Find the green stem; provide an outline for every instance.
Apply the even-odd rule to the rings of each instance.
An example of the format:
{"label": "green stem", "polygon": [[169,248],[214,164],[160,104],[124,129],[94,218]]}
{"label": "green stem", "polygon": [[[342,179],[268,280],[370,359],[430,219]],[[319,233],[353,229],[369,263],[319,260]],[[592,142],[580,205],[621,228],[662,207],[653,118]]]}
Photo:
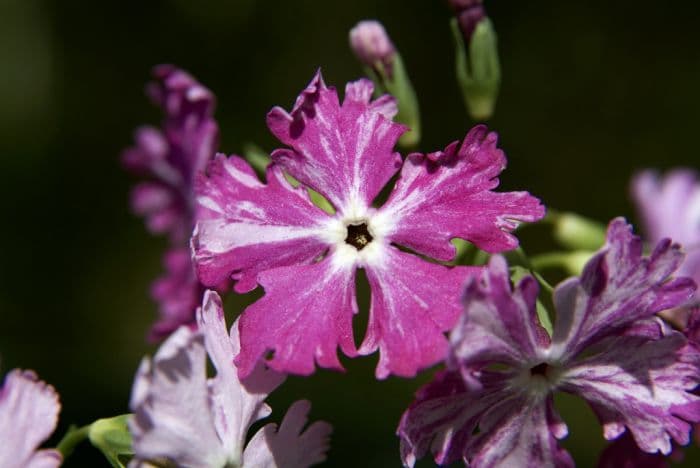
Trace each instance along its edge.
{"label": "green stem", "polygon": [[56,447],[61,453],[64,459],[71,455],[77,445],[88,437],[91,426],[91,424],[78,428],[75,426],[71,426],[68,431]]}
{"label": "green stem", "polygon": [[568,260],[568,252],[551,252],[537,255],[530,258],[530,261],[535,270],[539,270],[556,267],[561,267],[565,265]]}

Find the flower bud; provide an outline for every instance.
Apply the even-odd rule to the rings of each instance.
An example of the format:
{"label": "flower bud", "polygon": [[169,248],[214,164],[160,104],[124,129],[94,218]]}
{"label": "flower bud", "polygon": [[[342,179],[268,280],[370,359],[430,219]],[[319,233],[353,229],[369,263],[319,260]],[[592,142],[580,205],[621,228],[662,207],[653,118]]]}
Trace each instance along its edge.
{"label": "flower bud", "polygon": [[468,111],[474,120],[486,120],[492,116],[500,85],[500,67],[497,48],[497,37],[492,24],[486,14],[481,0],[448,0],[455,14],[452,24],[453,34],[456,50],[456,73]]}
{"label": "flower bud", "polygon": [[392,74],[391,71],[396,52],[395,48],[382,24],[377,21],[370,20],[366,20],[358,23],[350,32],[350,45],[354,53],[361,63],[366,66],[376,70],[379,64],[390,78]]}
{"label": "flower bud", "polygon": [[351,48],[358,59],[364,66],[367,74],[374,82],[378,92],[387,92],[396,98],[398,106],[398,113],[395,120],[406,125],[411,129],[399,139],[399,144],[406,147],[416,146],[420,138],[420,114],[416,95],[403,63],[402,59],[382,24],[373,20],[365,20],[360,22],[350,31],[349,38]]}

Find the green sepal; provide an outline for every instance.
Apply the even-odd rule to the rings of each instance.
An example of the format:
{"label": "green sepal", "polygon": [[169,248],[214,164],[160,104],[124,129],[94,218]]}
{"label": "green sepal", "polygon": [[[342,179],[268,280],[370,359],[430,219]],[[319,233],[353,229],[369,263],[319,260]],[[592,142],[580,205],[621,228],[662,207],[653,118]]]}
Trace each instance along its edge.
{"label": "green sepal", "polygon": [[382,63],[378,61],[371,67],[365,67],[365,72],[375,84],[377,94],[389,93],[397,99],[398,112],[394,120],[409,127],[408,131],[401,136],[398,143],[405,148],[414,148],[419,144],[421,135],[421,126],[420,111],[417,97],[400,53],[397,51],[394,55],[392,62],[391,75],[386,71]]}
{"label": "green sepal", "polygon": [[124,468],[125,466],[118,457],[131,457],[134,453],[132,447],[132,438],[127,425],[128,419],[132,414],[126,414],[115,417],[100,419],[91,424],[88,434],[89,439],[94,447],[100,450],[114,468]]}
{"label": "green sepal", "polygon": [[452,18],[451,24],[456,53],[455,60],[457,81],[460,86],[466,107],[470,115],[474,120],[481,121],[489,119],[493,114],[500,87],[501,76],[499,59],[497,47],[497,35],[489,18],[482,19],[476,26],[470,39],[468,52],[456,18]]}

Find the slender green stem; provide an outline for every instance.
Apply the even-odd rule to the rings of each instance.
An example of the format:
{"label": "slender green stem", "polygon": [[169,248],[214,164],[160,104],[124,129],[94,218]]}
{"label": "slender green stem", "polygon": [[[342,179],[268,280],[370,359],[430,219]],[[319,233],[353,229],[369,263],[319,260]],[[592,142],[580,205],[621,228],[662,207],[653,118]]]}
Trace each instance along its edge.
{"label": "slender green stem", "polygon": [[569,253],[565,252],[552,252],[537,255],[530,258],[530,261],[535,270],[540,270],[555,267],[561,267],[565,265],[568,260]]}
{"label": "slender green stem", "polygon": [[56,447],[61,453],[64,459],[71,455],[77,445],[88,437],[91,426],[91,424],[78,428],[75,426],[71,426],[68,431]]}

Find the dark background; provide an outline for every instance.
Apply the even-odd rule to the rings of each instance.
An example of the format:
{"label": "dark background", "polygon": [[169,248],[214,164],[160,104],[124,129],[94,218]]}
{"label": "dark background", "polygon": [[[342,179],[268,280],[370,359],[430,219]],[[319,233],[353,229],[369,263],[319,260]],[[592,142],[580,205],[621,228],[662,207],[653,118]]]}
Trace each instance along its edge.
{"label": "dark background", "polygon": [[[403,55],[417,91],[423,115],[423,150],[433,150],[462,137],[470,126],[453,75],[453,51],[448,24],[450,13],[443,1],[371,0],[335,1],[77,1],[1,0],[0,9],[0,195],[6,214],[0,234],[3,256],[0,272],[0,349],[2,373],[14,367],[32,368],[60,391],[63,407],[58,435],[71,423],[84,424],[98,418],[126,412],[131,380],[141,357],[155,350],[143,339],[156,311],[147,294],[149,282],[161,272],[160,257],[166,242],[147,235],[140,220],[129,214],[127,192],[134,181],[119,168],[118,155],[131,141],[133,128],[143,123],[159,123],[160,115],[143,96],[151,65],[168,62],[186,68],[217,94],[223,151],[240,153],[245,142],[254,142],[269,150],[277,144],[265,128],[264,115],[274,104],[289,107],[320,65],[328,83],[339,87],[362,73],[347,47],[347,32],[360,18],[380,18]],[[700,32],[697,2],[604,1],[572,2],[568,1],[486,2],[499,34],[503,77],[502,91],[492,127],[497,130],[510,161],[501,186],[529,190],[551,207],[576,211],[605,222],[616,215],[634,216],[627,194],[629,176],[640,167],[697,166],[697,137],[700,120]],[[389,379],[378,383],[372,377],[377,355],[351,362],[345,375],[323,371],[308,379],[292,378],[270,398],[277,421],[291,401],[304,397],[313,400],[312,418],[332,421],[335,431],[328,466],[399,466],[398,441],[393,432],[415,389],[433,373],[428,370],[415,380]],[[591,411],[578,399],[564,398],[560,406],[571,433],[564,443],[583,467],[592,465],[604,440]],[[86,444],[65,465],[69,466],[104,466],[99,454]],[[522,231],[525,250],[538,251],[547,247],[539,229]],[[226,302],[229,323],[241,308],[231,298]],[[692,448],[686,462],[697,461],[698,448]]]}

